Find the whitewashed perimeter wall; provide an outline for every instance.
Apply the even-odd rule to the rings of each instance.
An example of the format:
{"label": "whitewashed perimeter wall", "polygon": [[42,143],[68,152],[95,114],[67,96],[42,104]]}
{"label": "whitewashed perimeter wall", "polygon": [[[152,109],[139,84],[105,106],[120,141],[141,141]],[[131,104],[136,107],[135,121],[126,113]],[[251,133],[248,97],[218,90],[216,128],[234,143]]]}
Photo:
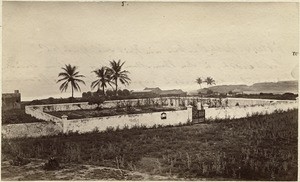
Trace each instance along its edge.
{"label": "whitewashed perimeter wall", "polygon": [[103,131],[110,127],[116,128],[118,127],[121,129],[127,126],[130,128],[136,125],[143,125],[149,127],[156,125],[176,125],[180,123],[186,123],[189,119],[192,120],[192,109],[188,108],[187,110],[171,111],[165,111],[167,119],[161,119],[162,112],[147,113],[141,114],[134,114],[114,116],[104,117],[92,118],[65,120],[63,122],[64,133],[72,132],[76,132],[83,133],[92,131],[96,129],[96,127],[99,131]]}
{"label": "whitewashed perimeter wall", "polygon": [[[248,106],[261,105],[265,105],[281,103],[293,103],[296,101],[294,100],[277,100],[261,99],[256,99],[240,98],[228,98],[228,106],[235,106],[237,102],[241,106]],[[225,100],[224,98],[222,102],[226,101]]]}
{"label": "whitewashed perimeter wall", "polygon": [[298,108],[298,102],[294,101],[293,102],[289,102],[283,103],[284,102],[275,103],[268,105],[247,106],[225,107],[227,108],[209,108],[205,109],[205,118],[208,119],[214,119],[237,118],[241,118],[250,116],[256,113],[268,114],[272,113],[276,110],[281,110],[286,111],[290,109]]}
{"label": "whitewashed perimeter wall", "polygon": [[[202,99],[202,104],[206,103],[209,100],[213,101],[219,99],[211,98],[189,97],[166,97],[162,98],[157,98],[139,99],[119,100],[105,101],[100,107],[107,108],[116,108],[117,106],[124,107],[128,105],[132,106],[143,105],[157,105],[155,104],[166,106],[170,106],[171,102],[175,106],[186,106],[193,102],[201,102]],[[37,110],[47,112],[60,111],[83,110],[89,109],[93,109],[97,108],[97,104],[89,105],[88,102],[81,102],[77,103],[67,103],[59,104],[37,105],[31,105],[25,107],[25,112],[29,115],[29,109],[33,110]],[[296,101],[286,100],[278,100],[256,99],[232,98],[228,98],[228,107],[235,106],[237,102],[241,106],[265,105],[276,103],[290,103]],[[226,99],[222,99],[222,105],[226,105],[225,104]]]}
{"label": "whitewashed perimeter wall", "polygon": [[2,136],[5,138],[14,138],[33,137],[39,137],[43,136],[56,135],[63,132],[63,129],[61,124],[48,122],[38,122],[34,123],[30,123],[14,124],[3,125],[2,128]]}
{"label": "whitewashed perimeter wall", "polygon": [[30,105],[25,107],[25,111],[28,108],[35,110],[40,110],[45,112],[62,111],[80,110],[90,109],[94,109],[98,106],[96,104],[94,105],[89,105],[88,102],[82,102],[78,103],[69,103],[57,104],[39,105]]}
{"label": "whitewashed perimeter wall", "polygon": [[61,122],[61,118],[59,118],[57,117],[44,112],[43,111],[42,109],[38,108],[39,109],[35,109],[32,107],[27,107],[26,105],[25,109],[25,113],[30,115],[38,119],[40,119],[46,121],[54,122],[58,123]]}

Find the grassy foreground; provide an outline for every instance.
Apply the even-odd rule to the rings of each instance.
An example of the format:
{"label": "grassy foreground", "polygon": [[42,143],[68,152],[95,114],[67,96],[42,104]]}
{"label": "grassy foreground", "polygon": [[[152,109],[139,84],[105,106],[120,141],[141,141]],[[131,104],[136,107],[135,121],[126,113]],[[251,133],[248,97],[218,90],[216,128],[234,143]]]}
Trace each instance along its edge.
{"label": "grassy foreground", "polygon": [[49,137],[20,139],[2,139],[2,159],[7,160],[18,155],[23,157],[47,159],[51,156],[58,157],[62,163],[79,163],[84,164],[99,165],[143,172],[150,174],[184,177],[192,179],[199,178],[212,178],[210,177],[249,180],[297,180],[297,147],[298,125],[298,109],[286,112],[279,112],[272,114],[263,116],[259,115],[248,118],[239,119],[221,120],[208,123],[188,126],[156,128],[151,129],[141,128],[137,128],[113,131],[111,130],[99,133],[95,132],[87,134],[74,134]]}

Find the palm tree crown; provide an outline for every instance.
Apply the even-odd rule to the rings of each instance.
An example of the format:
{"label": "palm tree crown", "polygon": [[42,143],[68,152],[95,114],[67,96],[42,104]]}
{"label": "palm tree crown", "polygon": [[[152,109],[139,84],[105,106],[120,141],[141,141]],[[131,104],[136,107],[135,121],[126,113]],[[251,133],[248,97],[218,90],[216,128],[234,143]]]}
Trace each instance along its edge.
{"label": "palm tree crown", "polygon": [[74,90],[77,91],[81,91],[80,86],[79,87],[78,83],[83,83],[85,86],[85,82],[82,80],[78,78],[83,77],[85,76],[79,74],[79,71],[77,71],[77,67],[75,66],[71,66],[70,64],[66,65],[64,65],[66,66],[61,68],[65,71],[59,73],[58,77],[63,77],[56,82],[63,82],[59,88],[61,91],[62,92],[67,90],[69,83],[71,84],[72,92],[72,97],[73,99],[73,94]]}
{"label": "palm tree crown", "polygon": [[196,80],[196,83],[198,83],[200,87],[201,90],[201,85],[203,82],[203,81],[199,76]]}
{"label": "palm tree crown", "polygon": [[111,85],[111,79],[110,75],[111,71],[110,72],[109,68],[105,67],[101,67],[101,68],[94,71],[93,71],[96,75],[96,76],[98,79],[92,82],[91,87],[93,89],[97,87],[99,91],[101,86],[103,93],[104,96],[105,94],[105,87],[107,87],[107,84]]}
{"label": "palm tree crown", "polygon": [[211,77],[207,77],[204,82],[208,83],[207,84],[207,85],[211,85],[215,84],[215,80]]}
{"label": "palm tree crown", "polygon": [[122,66],[123,66],[125,62],[122,63],[120,59],[117,63],[114,59],[113,61],[110,61],[110,70],[111,79],[114,80],[114,83],[116,87],[115,89],[115,93],[117,96],[118,85],[118,81],[125,85],[130,83],[131,79],[128,76],[129,72],[126,70],[122,70]]}

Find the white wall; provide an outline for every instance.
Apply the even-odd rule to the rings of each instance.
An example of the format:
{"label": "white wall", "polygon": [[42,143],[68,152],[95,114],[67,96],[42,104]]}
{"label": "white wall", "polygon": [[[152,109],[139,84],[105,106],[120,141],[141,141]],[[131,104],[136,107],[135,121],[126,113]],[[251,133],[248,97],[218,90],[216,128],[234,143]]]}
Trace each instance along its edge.
{"label": "white wall", "polygon": [[5,138],[11,138],[30,137],[38,137],[43,136],[56,135],[60,133],[62,133],[63,129],[61,124],[48,122],[38,122],[34,123],[30,123],[14,124],[2,125],[2,136]]}
{"label": "white wall", "polygon": [[298,103],[294,101],[295,102],[289,102],[285,103],[281,102],[278,103],[274,103],[270,105],[266,105],[246,106],[240,106],[221,108],[211,108],[205,109],[205,118],[208,119],[213,119],[220,118],[218,119],[231,118],[241,118],[245,117],[250,116],[255,113],[259,113],[268,114],[272,113],[276,110],[281,110],[286,111],[290,109],[298,108]]}
{"label": "white wall", "polygon": [[174,125],[187,122],[189,118],[191,121],[191,108],[186,110],[172,111],[166,111],[167,119],[161,119],[161,112],[148,113],[140,114],[134,114],[114,116],[104,117],[92,118],[80,119],[68,120],[64,120],[63,123],[64,132],[67,133],[71,131],[75,132],[76,130],[80,133],[88,132],[92,131],[97,128],[100,131],[105,131],[108,127],[112,127],[117,128],[115,127],[124,128],[126,124],[130,128],[136,125],[144,125],[148,127],[155,125]]}
{"label": "white wall", "polygon": [[88,102],[81,102],[79,103],[70,103],[56,104],[38,105],[31,105],[24,107],[26,108],[24,109],[29,108],[36,110],[41,110],[45,112],[60,111],[67,111],[76,110],[89,109],[93,109],[97,108],[97,106],[96,104],[92,105],[89,105]]}
{"label": "white wall", "polygon": [[48,114],[44,112],[43,111],[42,109],[38,108],[39,109],[35,109],[32,107],[27,107],[26,105],[25,109],[25,113],[30,115],[38,119],[45,120],[43,121],[57,122],[61,122],[61,118],[59,118],[55,116]]}

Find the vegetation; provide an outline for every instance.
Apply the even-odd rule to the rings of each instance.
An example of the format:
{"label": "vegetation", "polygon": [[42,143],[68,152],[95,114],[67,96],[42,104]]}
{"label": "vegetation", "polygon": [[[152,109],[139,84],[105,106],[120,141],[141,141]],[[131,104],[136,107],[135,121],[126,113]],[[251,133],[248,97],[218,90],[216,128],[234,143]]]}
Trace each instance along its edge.
{"label": "vegetation", "polygon": [[203,84],[203,80],[199,77],[196,79],[196,83],[199,84],[201,90],[202,87],[200,86]]}
{"label": "vegetation", "polygon": [[68,116],[68,119],[72,119],[91,118],[96,117],[113,116],[117,115],[136,114],[147,113],[156,112],[169,111],[173,111],[177,110],[173,108],[155,107],[139,107],[139,108],[127,106],[127,107],[122,108],[110,109],[100,109],[98,108],[94,110],[85,110],[67,111],[63,111],[47,112],[50,114],[60,118],[61,116],[66,115]]}
{"label": "vegetation", "polygon": [[128,76],[129,72],[125,70],[122,70],[122,68],[125,63],[125,62],[122,63],[120,59],[117,63],[114,59],[113,61],[110,61],[110,69],[111,79],[114,80],[115,88],[115,94],[117,97],[118,93],[118,81],[122,82],[120,83],[125,85],[130,83],[130,78]]}
{"label": "vegetation", "polygon": [[196,79],[196,83],[199,84],[201,90],[202,87],[201,86],[205,81],[207,85],[207,86],[212,85],[216,84],[215,83],[215,81],[212,77],[208,77],[203,80],[201,77],[199,77]]}
{"label": "vegetation", "polygon": [[9,124],[29,123],[36,122],[43,122],[42,120],[36,119],[37,118],[31,116],[27,114],[26,114],[24,109],[13,109],[9,110],[2,110],[2,125]]}
{"label": "vegetation", "polygon": [[103,95],[105,95],[105,87],[106,89],[107,85],[110,85],[111,87],[111,80],[110,76],[109,72],[110,73],[109,69],[105,67],[101,67],[101,68],[94,71],[93,71],[96,75],[98,79],[92,82],[91,86],[92,90],[97,87],[99,91],[101,87],[102,89]]}
{"label": "vegetation", "polygon": [[264,99],[268,99],[285,100],[295,100],[298,96],[298,94],[288,93],[281,94],[265,93],[262,93],[258,94],[237,94],[233,96],[236,98],[247,98]]}
{"label": "vegetation", "polygon": [[211,85],[215,84],[215,80],[211,77],[208,77],[203,81],[207,83],[207,85]]}
{"label": "vegetation", "polygon": [[108,130],[104,132],[95,131],[88,134],[72,134],[37,138],[15,139],[2,139],[2,159],[12,158],[15,156],[34,158],[49,159],[49,156],[58,157],[62,163],[76,162],[77,163],[107,166],[169,176],[172,175],[194,179],[214,177],[221,177],[227,179],[252,180],[297,180],[297,138],[298,110],[293,110],[286,112],[278,112],[268,115],[256,115],[252,117],[240,119],[227,119],[215,121],[211,121],[206,124],[202,124],[176,127],[166,127],[154,126],[151,130],[144,127],[136,127],[131,129],[125,128],[124,130],[108,128]]}
{"label": "vegetation", "polygon": [[66,91],[70,82],[71,85],[72,95],[71,97],[73,98],[74,88],[76,92],[77,91],[80,91],[80,87],[78,84],[78,83],[82,83],[85,84],[85,82],[79,78],[84,77],[84,76],[79,74],[79,71],[77,71],[77,67],[75,66],[71,66],[70,64],[66,65],[64,65],[66,66],[61,68],[65,71],[59,73],[58,77],[63,77],[57,81],[57,83],[62,82],[63,82],[60,87],[61,92]]}

